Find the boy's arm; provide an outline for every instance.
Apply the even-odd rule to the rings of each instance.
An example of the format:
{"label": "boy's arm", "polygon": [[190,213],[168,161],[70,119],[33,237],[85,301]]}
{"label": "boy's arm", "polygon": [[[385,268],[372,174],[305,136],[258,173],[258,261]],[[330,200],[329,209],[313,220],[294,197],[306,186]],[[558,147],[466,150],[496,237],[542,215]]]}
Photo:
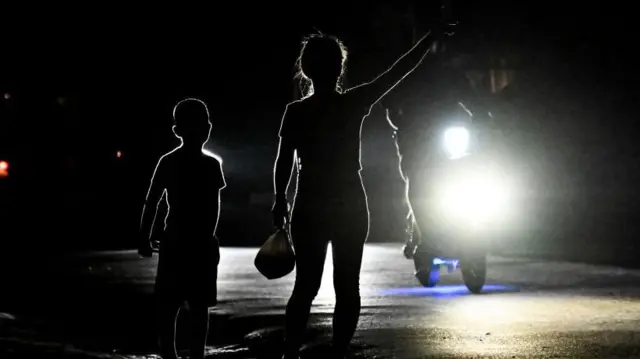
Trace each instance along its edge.
{"label": "boy's arm", "polygon": [[219,181],[218,186],[219,190],[225,189],[227,185],[226,180],[222,167],[222,161],[218,161],[219,169]]}
{"label": "boy's arm", "polygon": [[[164,193],[165,189],[165,160],[163,156],[157,164],[152,177],[150,186],[144,204],[140,226],[140,238],[142,242],[147,241],[150,239],[151,232],[156,214],[158,204]],[[147,244],[146,242],[141,244]]]}
{"label": "boy's arm", "polygon": [[226,181],[222,167],[222,160],[216,160],[219,169],[218,176],[218,181],[217,186],[218,190],[216,191],[217,197],[213,200],[217,201],[217,211],[215,220],[215,224],[213,230],[214,236],[215,236],[219,222],[221,211],[221,193],[223,189],[227,187]]}

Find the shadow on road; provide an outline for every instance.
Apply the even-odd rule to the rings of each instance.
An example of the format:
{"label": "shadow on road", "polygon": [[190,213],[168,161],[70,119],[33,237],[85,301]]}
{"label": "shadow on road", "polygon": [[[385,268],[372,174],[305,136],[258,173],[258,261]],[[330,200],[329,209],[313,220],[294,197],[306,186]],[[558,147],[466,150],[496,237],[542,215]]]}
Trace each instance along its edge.
{"label": "shadow on road", "polygon": [[[154,358],[151,353],[157,353],[154,295],[141,291],[134,285],[105,284],[91,279],[58,275],[55,270],[48,272],[24,273],[20,280],[6,281],[2,292],[14,294],[0,298],[0,313],[8,313],[0,323],[0,348],[0,357],[5,358],[98,358]],[[282,353],[284,314],[235,316],[213,309],[211,316],[210,330],[208,340],[208,357],[241,358],[280,358]],[[304,350],[304,358],[326,358],[330,348],[328,344],[330,314],[312,315],[312,324],[305,340],[310,344]],[[188,309],[183,309],[178,320],[177,344],[182,353],[188,345]],[[239,302],[227,303],[221,301],[219,306],[224,307]],[[243,301],[251,302],[263,298],[244,298]],[[355,345],[356,352],[362,349]]]}
{"label": "shadow on road", "polygon": [[[156,353],[155,302],[151,289],[154,262],[142,261],[134,253],[98,254],[72,258],[44,253],[27,258],[0,261],[0,358],[64,357],[61,353],[73,347],[101,353],[121,353],[130,358],[151,358],[148,353]],[[386,288],[365,296],[362,320],[367,323],[367,343],[375,343],[376,347],[365,345],[363,338],[356,338],[353,347],[355,357],[385,358],[380,348],[410,352],[412,357],[438,357],[469,354],[473,345],[486,344],[497,338],[451,338],[440,329],[445,322],[428,322],[436,317],[440,308],[457,308],[476,303],[480,313],[487,312],[486,303],[493,304],[495,313],[500,313],[507,302],[521,309],[531,308],[531,316],[538,318],[549,304],[565,311],[548,313],[552,319],[571,310],[586,310],[584,315],[599,314],[592,306],[603,302],[594,298],[615,297],[606,310],[619,312],[620,298],[628,293],[637,293],[638,274],[628,270],[568,263],[513,259],[498,260],[490,266],[487,293],[479,296],[484,300],[475,300],[461,282],[459,272],[444,277],[437,287],[421,288],[412,277],[410,265],[390,255],[391,251],[381,247],[371,247],[371,261],[365,271],[366,278],[373,283],[371,288]],[[220,302],[220,309],[213,310],[209,341],[209,358],[279,358],[283,336],[283,303],[280,299],[264,310],[252,310],[250,315],[239,316],[234,314],[248,311],[238,309],[266,302],[260,293],[277,293],[270,281],[246,288],[247,283],[255,283],[256,278],[246,274],[241,267],[229,267],[227,281],[238,280],[243,284],[238,293],[228,296],[234,300]],[[326,358],[330,336],[331,303],[317,306],[308,334],[304,358]],[[640,340],[637,334],[622,330],[610,333],[613,342],[589,341],[591,349],[603,352],[626,353],[636,349],[619,341],[626,335],[629,341]],[[523,338],[531,345],[507,347],[499,342],[493,344],[504,347],[504,353],[514,353],[557,340],[549,334],[549,338]],[[377,323],[392,317],[397,319],[411,310],[420,317],[406,319],[409,324],[387,331]],[[178,347],[186,348],[188,310],[179,320],[181,333],[178,337]],[[236,253],[249,269],[254,252],[243,250]],[[433,327],[419,329],[411,328],[421,317]],[[548,350],[563,356],[576,356],[560,348]],[[587,339],[575,336],[565,340],[576,345]],[[32,343],[50,343],[34,352]],[[633,312],[622,319],[629,320],[637,318]],[[19,348],[13,353],[3,352],[4,348]],[[66,356],[76,358],[93,357],[73,354]],[[408,343],[406,348],[397,347],[397,343]],[[539,305],[529,308],[529,302]],[[576,295],[583,300],[572,300]],[[470,323],[484,326],[488,323]],[[563,301],[557,294],[567,297]],[[96,356],[105,359],[112,356]]]}

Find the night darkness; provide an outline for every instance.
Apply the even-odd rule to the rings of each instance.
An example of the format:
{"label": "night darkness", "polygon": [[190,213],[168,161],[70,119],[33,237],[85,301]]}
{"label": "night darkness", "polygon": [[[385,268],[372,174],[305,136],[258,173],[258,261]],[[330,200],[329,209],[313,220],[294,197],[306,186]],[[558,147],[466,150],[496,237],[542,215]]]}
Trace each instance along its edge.
{"label": "night darkness", "polygon": [[[276,152],[277,130],[285,104],[293,99],[294,64],[302,37],[316,29],[339,36],[350,49],[347,82],[350,86],[372,79],[412,44],[412,37],[429,31],[429,23],[437,14],[437,4],[426,2],[391,2],[375,5],[352,2],[332,6],[325,2],[289,4],[219,4],[210,8],[203,6],[151,7],[133,6],[96,9],[49,9],[41,12],[7,11],[2,48],[2,119],[0,151],[11,164],[11,177],[3,180],[3,211],[7,213],[2,227],[34,234],[20,236],[58,248],[131,246],[127,234],[136,229],[141,204],[156,158],[177,144],[170,131],[172,105],[188,95],[203,98],[211,108],[214,125],[210,149],[222,156],[229,187],[224,191],[220,235],[224,244],[259,244],[270,230],[271,171]],[[587,4],[571,7],[543,2],[524,5],[503,1],[474,2],[454,1],[451,9],[464,30],[476,36],[478,50],[506,57],[514,79],[500,96],[511,99],[524,119],[519,130],[539,138],[536,148],[544,148],[548,152],[530,153],[528,161],[557,165],[557,183],[541,185],[546,192],[586,191],[578,208],[588,208],[623,197],[632,203],[630,190],[638,177],[634,128],[636,92],[634,33],[623,7],[601,8]],[[365,182],[368,175],[373,217],[386,219],[372,238],[390,239],[398,230],[395,212],[402,211],[397,198],[401,193],[390,129],[385,127],[382,106],[377,106],[365,125],[365,148],[372,149],[363,155]],[[423,74],[393,92],[391,102],[408,97],[427,80]],[[474,66],[488,69],[491,65],[475,62]],[[380,194],[388,187],[394,198]]]}
{"label": "night darkness", "polygon": [[[206,358],[282,358],[284,331],[290,337],[304,334],[290,323],[306,318],[305,306],[313,302],[302,358],[326,358],[333,315],[339,312],[344,348],[356,358],[640,357],[640,244],[640,143],[637,139],[639,91],[637,11],[620,2],[422,0],[345,1],[211,2],[206,5],[114,3],[29,5],[26,9],[0,4],[0,358],[158,358],[158,333],[178,327],[177,346],[183,351],[209,318]],[[309,233],[289,262],[297,271],[269,281],[254,263],[258,249],[275,230],[271,211],[274,203],[273,169],[278,149],[278,132],[286,105],[299,97],[295,66],[303,37],[319,31],[339,37],[349,50],[345,86],[351,87],[373,80],[413,46],[416,40],[444,21],[457,20],[456,35],[434,46],[422,65],[373,107],[362,128],[362,174],[371,214],[368,243],[347,240],[364,227],[334,225]],[[463,244],[453,259],[428,251],[409,253],[404,182],[400,174],[397,144],[404,138],[403,156],[421,164],[443,151],[439,120],[453,120],[446,106],[463,98],[493,116],[474,117],[471,134],[479,133],[480,153],[505,165],[505,173],[516,185],[514,206],[498,215],[499,225],[477,236],[475,218],[453,221],[456,238],[429,226],[445,244]],[[157,160],[180,143],[171,131],[173,106],[189,96],[206,101],[214,128],[206,148],[221,157],[225,180],[217,233],[221,248],[204,241],[180,242],[162,258],[179,257],[164,273],[169,290],[161,291],[157,253],[146,259],[137,249],[144,201]],[[415,166],[412,188],[476,181],[475,173],[457,176]],[[184,168],[219,180],[219,171],[203,170],[198,147],[191,147]],[[469,198],[482,197],[484,209],[500,201],[488,194],[489,185],[463,197],[463,206],[471,207]],[[325,93],[316,97],[322,112],[348,101]],[[193,232],[193,211],[175,222]],[[325,232],[333,236],[327,261],[316,260],[326,247]],[[325,137],[294,128],[294,135],[326,141]],[[386,119],[386,109],[399,129],[395,134]],[[360,315],[354,340],[347,341],[356,319]],[[332,163],[344,152],[333,150]],[[447,2],[448,17],[439,10]],[[156,218],[166,215],[162,205]]]}

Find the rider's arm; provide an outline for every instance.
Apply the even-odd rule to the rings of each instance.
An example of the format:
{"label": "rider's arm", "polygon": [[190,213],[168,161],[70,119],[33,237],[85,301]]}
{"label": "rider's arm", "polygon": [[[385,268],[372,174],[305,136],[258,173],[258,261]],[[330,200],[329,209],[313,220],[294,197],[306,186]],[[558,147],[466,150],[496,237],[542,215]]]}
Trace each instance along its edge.
{"label": "rider's arm", "polygon": [[385,117],[388,124],[394,132],[394,139],[395,137],[395,132],[398,131],[399,128],[396,123],[393,122],[389,109],[390,108],[385,108]]}
{"label": "rider's arm", "polygon": [[394,88],[416,68],[423,60],[431,48],[432,42],[431,31],[420,39],[409,51],[404,54],[388,69],[373,80],[355,87],[348,89],[347,92],[356,91],[363,94],[368,102],[367,106],[372,105],[376,103]]}

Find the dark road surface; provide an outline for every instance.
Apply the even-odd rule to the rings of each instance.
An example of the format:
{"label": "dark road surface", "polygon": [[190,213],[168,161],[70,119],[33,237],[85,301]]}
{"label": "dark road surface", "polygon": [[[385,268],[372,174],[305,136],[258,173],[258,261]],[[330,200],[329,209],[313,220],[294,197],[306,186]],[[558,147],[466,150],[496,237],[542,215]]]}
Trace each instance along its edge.
{"label": "dark road surface", "polygon": [[[362,274],[362,316],[353,346],[353,357],[362,358],[640,358],[640,271],[582,264],[490,257],[486,294],[470,295],[462,284],[459,272],[444,275],[437,288],[419,288],[412,275],[412,263],[401,256],[400,245],[372,245],[366,248]],[[19,281],[4,280],[0,303],[0,358],[54,357],[93,358],[154,358],[155,349],[152,288],[157,257],[151,260],[139,259],[134,251],[76,254],[22,270],[23,278],[31,278],[25,288],[18,288]],[[294,274],[273,282],[262,278],[252,266],[257,249],[223,248],[218,286],[220,305],[211,311],[212,320],[209,341],[209,357],[214,358],[279,358],[284,308],[293,283]],[[313,317],[303,358],[322,358],[327,349],[333,305],[332,268],[328,260],[322,287],[313,309]]]}

